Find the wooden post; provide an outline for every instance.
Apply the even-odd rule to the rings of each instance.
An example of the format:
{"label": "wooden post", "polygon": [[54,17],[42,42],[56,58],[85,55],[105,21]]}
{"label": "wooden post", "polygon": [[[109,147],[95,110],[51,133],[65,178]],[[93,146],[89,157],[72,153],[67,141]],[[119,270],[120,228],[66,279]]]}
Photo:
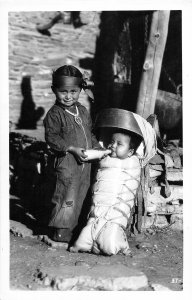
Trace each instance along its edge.
{"label": "wooden post", "polygon": [[155,108],[155,104],[157,93],[160,75],[163,57],[167,37],[170,11],[155,11],[153,13],[149,41],[146,53],[145,61],[143,67],[143,71],[141,79],[136,109],[136,113],[140,115],[145,118],[154,113]]}

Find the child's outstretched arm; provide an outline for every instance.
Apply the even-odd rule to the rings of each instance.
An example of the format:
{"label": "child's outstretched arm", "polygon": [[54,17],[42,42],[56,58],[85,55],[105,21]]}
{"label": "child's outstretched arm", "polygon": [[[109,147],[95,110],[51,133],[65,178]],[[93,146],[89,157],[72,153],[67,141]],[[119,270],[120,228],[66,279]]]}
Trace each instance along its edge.
{"label": "child's outstretched arm", "polygon": [[65,144],[64,140],[61,136],[60,134],[61,126],[61,122],[57,112],[53,113],[53,111],[50,115],[49,112],[44,120],[45,134],[45,139],[47,143],[51,148],[54,151],[62,153],[65,155],[68,152],[74,155],[76,159],[79,163],[86,161],[86,156],[84,152],[85,148],[76,147],[72,145],[69,146]]}
{"label": "child's outstretched arm", "polygon": [[72,146],[68,147],[68,148],[66,152],[68,152],[74,155],[74,156],[79,163],[82,163],[87,161],[87,155],[84,153],[85,149],[80,147],[77,147]]}

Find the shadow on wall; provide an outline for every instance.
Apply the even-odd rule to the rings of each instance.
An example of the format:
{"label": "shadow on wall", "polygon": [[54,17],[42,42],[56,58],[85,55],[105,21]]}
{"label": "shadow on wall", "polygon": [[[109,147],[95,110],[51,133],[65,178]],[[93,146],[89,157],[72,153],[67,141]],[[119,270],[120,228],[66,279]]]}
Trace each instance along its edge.
{"label": "shadow on wall", "polygon": [[21,107],[21,111],[19,121],[17,125],[18,130],[19,129],[36,129],[37,123],[43,115],[45,111],[43,107],[40,107],[36,108],[33,99],[31,92],[31,77],[29,76],[24,76],[22,79],[21,87],[21,91],[23,96],[23,101]]}

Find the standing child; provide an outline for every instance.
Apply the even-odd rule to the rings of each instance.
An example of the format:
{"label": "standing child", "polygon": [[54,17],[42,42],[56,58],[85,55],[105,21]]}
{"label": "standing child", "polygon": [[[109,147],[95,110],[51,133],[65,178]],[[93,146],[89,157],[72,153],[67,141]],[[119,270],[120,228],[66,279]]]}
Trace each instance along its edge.
{"label": "standing child", "polygon": [[44,120],[45,132],[45,140],[54,153],[54,165],[53,170],[56,180],[54,191],[51,202],[53,206],[49,225],[52,229],[51,239],[60,242],[70,242],[74,229],[77,225],[82,206],[90,184],[90,173],[91,165],[87,160],[83,150],[90,148],[100,147],[99,143],[91,132],[92,126],[91,119],[85,107],[81,105],[78,101],[79,96],[82,88],[86,86],[82,73],[75,67],[70,65],[64,65],[53,72],[52,79],[52,90],[56,97],[56,101],[47,114]]}

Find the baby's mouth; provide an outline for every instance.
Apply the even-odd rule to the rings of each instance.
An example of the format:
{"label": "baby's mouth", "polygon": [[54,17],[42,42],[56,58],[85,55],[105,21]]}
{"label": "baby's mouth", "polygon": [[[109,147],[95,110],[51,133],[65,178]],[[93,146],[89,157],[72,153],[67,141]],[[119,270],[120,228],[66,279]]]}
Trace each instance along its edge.
{"label": "baby's mouth", "polygon": [[113,157],[117,156],[116,155],[115,151],[111,151],[111,152],[110,156]]}

